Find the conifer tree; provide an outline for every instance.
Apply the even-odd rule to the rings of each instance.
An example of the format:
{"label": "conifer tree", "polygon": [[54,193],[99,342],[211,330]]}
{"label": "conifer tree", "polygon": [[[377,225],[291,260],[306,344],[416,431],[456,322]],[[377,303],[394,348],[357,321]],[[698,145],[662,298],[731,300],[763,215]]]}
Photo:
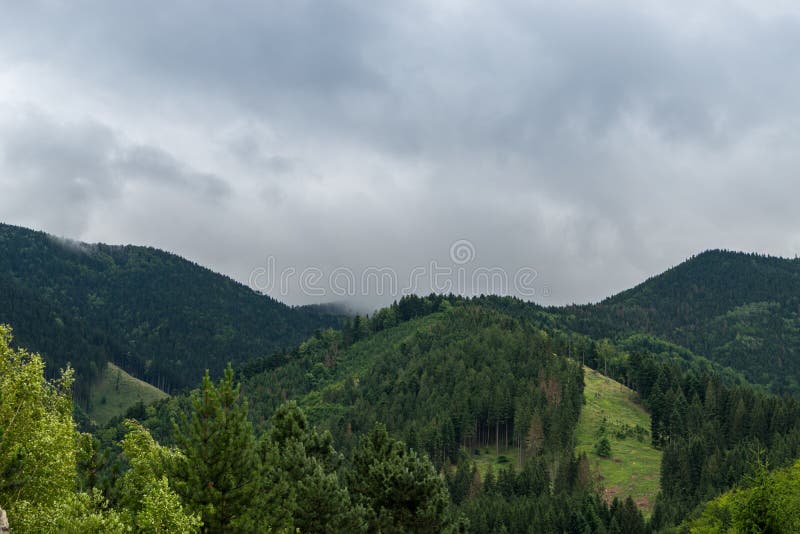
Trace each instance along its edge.
{"label": "conifer tree", "polygon": [[382,424],[376,423],[372,431],[362,439],[360,445],[353,455],[352,468],[349,478],[350,488],[369,510],[369,530],[375,532],[443,532],[452,528],[448,508],[449,499],[444,481],[437,473],[429,460],[406,448],[404,443],[390,437]]}
{"label": "conifer tree", "polygon": [[304,414],[293,401],[281,406],[272,418],[272,427],[262,444],[265,485],[269,488],[269,492],[262,492],[258,499],[264,516],[259,524],[263,529],[276,531],[297,529],[301,532],[360,532],[365,530],[363,508],[352,505],[348,491],[340,481],[337,471],[343,458],[333,447],[333,441],[329,432],[319,432],[310,426]]}
{"label": "conifer tree", "polygon": [[248,512],[260,485],[260,465],[253,429],[247,418],[247,404],[240,393],[240,386],[234,383],[233,369],[228,365],[223,377],[216,386],[206,371],[200,391],[193,393],[192,404],[193,410],[189,417],[183,416],[179,424],[174,424],[175,441],[186,459],[175,464],[174,478],[176,489],[192,510],[201,514],[204,532],[224,533],[244,530]]}

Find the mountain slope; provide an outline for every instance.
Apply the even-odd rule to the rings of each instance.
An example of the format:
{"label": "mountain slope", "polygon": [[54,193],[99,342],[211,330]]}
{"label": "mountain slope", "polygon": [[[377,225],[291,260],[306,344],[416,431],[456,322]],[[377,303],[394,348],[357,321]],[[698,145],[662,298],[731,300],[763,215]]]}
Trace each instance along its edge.
{"label": "mountain slope", "polygon": [[168,397],[164,392],[151,385],[133,377],[115,365],[110,361],[94,385],[87,415],[99,425],[104,425],[114,417],[124,414],[132,407],[138,403],[147,405]]}
{"label": "mountain slope", "polygon": [[[427,453],[447,480],[453,504],[465,513],[476,531],[528,532],[532,524],[541,530],[595,531],[597,517],[611,518],[591,472],[599,473],[607,497],[619,496],[609,510],[628,509],[629,519],[637,515],[636,503],[652,513],[651,522],[656,529],[679,524],[698,505],[730,487],[750,474],[750,450],[765,450],[770,465],[783,466],[800,454],[800,405],[795,398],[773,396],[683,348],[644,334],[631,335],[616,343],[594,339],[560,328],[557,317],[536,311],[536,320],[555,322],[556,327],[542,327],[533,320],[500,312],[498,307],[515,308],[515,302],[501,299],[469,299],[433,295],[423,298],[410,296],[366,319],[355,317],[340,330],[322,330],[291,351],[282,351],[244,363],[238,372],[254,424],[262,432],[279,405],[293,399],[308,413],[309,422],[330,431],[337,449],[346,456],[377,420],[416,450]],[[187,397],[180,395],[138,414],[161,440],[171,437],[171,420],[187,408]],[[610,460],[599,459],[595,449],[602,425],[610,442]],[[594,372],[587,372],[575,361],[584,358],[589,365],[606,371],[632,390]]]}
{"label": "mountain slope", "polygon": [[800,261],[749,254],[715,250],[703,253],[631,289],[609,298],[595,305],[575,306],[551,310],[562,318],[562,325],[595,337],[621,338],[639,332],[652,334],[683,346],[718,363],[742,371],[749,381],[769,386],[774,392],[800,392]]}
{"label": "mountain slope", "polygon": [[[166,389],[196,385],[207,367],[216,373],[229,361],[236,363],[301,342],[317,329],[338,324],[338,317],[310,309],[289,307],[269,297],[258,294],[241,284],[172,254],[148,247],[96,245],[64,241],[43,233],[0,224],[0,289],[20,302],[17,306],[0,306],[0,321],[17,328],[17,342],[42,352],[48,361],[57,365],[70,361],[76,367],[83,382],[91,382],[101,371],[106,361],[112,361],[135,376]],[[75,322],[88,332],[83,341],[65,347],[52,342],[55,338],[53,324],[59,320]],[[90,365],[84,361],[89,354],[93,354]],[[78,350],[82,345],[90,347],[89,351]]]}
{"label": "mountain slope", "polygon": [[[417,448],[427,451],[438,465],[457,461],[460,447],[508,449],[526,457],[544,448],[553,451],[571,450],[572,437],[582,401],[582,374],[578,365],[559,355],[553,341],[545,333],[526,322],[463,301],[454,306],[439,296],[441,311],[414,318],[347,344],[342,332],[328,331],[306,342],[279,367],[246,378],[243,389],[251,400],[251,412],[259,421],[268,416],[284,399],[296,399],[314,421],[331,430],[337,440],[346,446],[351,434],[368,430],[377,419]],[[530,433],[537,434],[533,443],[525,444]]]}
{"label": "mountain slope", "polygon": [[46,372],[48,378],[54,378],[68,363],[75,369],[78,380],[73,386],[75,397],[85,402],[88,398],[92,379],[98,375],[109,360],[122,360],[126,353],[122,344],[99,329],[91,326],[56,302],[47,299],[33,290],[22,287],[18,281],[5,277],[0,277],[0,323],[13,326],[15,338],[13,344],[46,356],[47,365]]}
{"label": "mountain slope", "polygon": [[[584,392],[585,404],[581,412],[576,433],[576,451],[587,453],[593,468],[599,477],[607,498],[632,496],[639,507],[648,514],[652,511],[659,488],[659,474],[662,452],[652,445],[650,433],[650,416],[642,406],[635,401],[636,393],[625,386],[589,368],[584,368],[585,385]],[[598,454],[597,445],[604,437],[610,442],[610,453],[602,455]]]}

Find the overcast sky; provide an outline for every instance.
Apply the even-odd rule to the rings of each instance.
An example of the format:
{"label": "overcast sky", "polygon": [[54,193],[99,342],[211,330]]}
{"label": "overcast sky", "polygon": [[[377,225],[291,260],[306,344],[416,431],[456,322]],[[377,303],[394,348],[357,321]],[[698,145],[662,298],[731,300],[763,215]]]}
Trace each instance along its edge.
{"label": "overcast sky", "polygon": [[[304,287],[326,286],[338,268],[350,269],[358,286],[348,293],[371,293],[360,301],[379,304],[394,298],[362,284],[366,267],[392,267],[402,287],[424,268],[417,290],[429,293],[432,260],[458,291],[460,270],[469,281],[479,268],[505,269],[509,291],[546,304],[594,301],[631,286],[707,248],[727,248],[794,257],[800,250],[800,4],[794,1],[491,1],[251,1],[0,1],[0,220],[86,241],[153,245],[192,259],[293,304],[340,299],[335,290],[313,295],[290,277],[287,292],[268,284],[271,257],[276,270],[320,268],[321,280],[306,280]],[[525,292],[514,289],[518,273],[526,275]]]}

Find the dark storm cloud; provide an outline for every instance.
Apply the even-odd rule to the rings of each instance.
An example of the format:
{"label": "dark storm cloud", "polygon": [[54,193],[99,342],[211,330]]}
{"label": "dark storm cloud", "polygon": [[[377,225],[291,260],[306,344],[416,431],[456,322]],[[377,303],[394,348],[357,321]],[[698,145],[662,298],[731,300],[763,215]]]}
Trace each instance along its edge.
{"label": "dark storm cloud", "polygon": [[[243,280],[271,254],[296,267],[392,266],[402,273],[437,258],[446,260],[451,243],[469,239],[479,253],[473,266],[535,267],[553,302],[597,299],[712,246],[794,255],[800,247],[792,203],[800,189],[794,176],[798,161],[800,19],[794,6],[749,2],[492,2],[337,2],[33,2],[4,4],[0,27],[0,133],[3,143],[1,218],[76,237],[151,244],[175,250]],[[284,297],[296,303],[309,299],[297,292]]]}

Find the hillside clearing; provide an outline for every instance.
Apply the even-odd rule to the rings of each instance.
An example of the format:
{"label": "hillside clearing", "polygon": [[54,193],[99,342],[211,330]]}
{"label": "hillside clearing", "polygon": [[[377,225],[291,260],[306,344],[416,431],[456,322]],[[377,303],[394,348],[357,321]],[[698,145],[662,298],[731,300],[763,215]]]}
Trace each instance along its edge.
{"label": "hillside clearing", "polygon": [[[650,444],[650,417],[644,408],[635,401],[635,392],[585,366],[585,387],[584,394],[586,403],[583,407],[576,432],[576,452],[585,452],[595,473],[603,486],[606,498],[610,500],[615,496],[623,499],[630,495],[646,515],[650,514],[659,490],[660,466],[662,453]],[[595,446],[600,440],[604,423],[606,436],[610,444],[610,457],[604,458],[595,453]]]}
{"label": "hillside clearing", "polygon": [[116,416],[122,415],[132,406],[139,402],[146,404],[166,398],[167,394],[153,386],[132,376],[109,361],[109,363],[92,389],[90,404],[88,415],[98,424],[103,425]]}

